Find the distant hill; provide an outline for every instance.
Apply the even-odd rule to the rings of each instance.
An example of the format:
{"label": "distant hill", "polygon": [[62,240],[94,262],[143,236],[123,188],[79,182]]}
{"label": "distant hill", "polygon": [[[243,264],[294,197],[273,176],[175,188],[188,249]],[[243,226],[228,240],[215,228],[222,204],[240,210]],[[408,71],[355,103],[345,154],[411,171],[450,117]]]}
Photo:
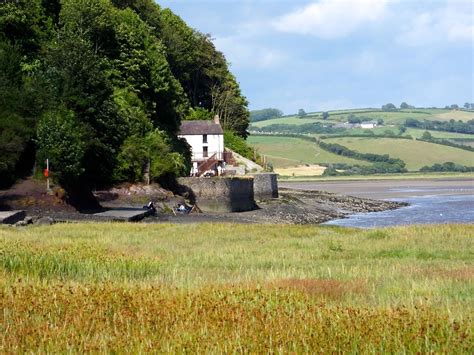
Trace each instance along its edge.
{"label": "distant hill", "polygon": [[[250,127],[251,136],[249,142],[259,153],[267,156],[267,160],[272,164],[275,170],[284,169],[286,175],[293,167],[294,173],[300,174],[304,171],[316,172],[322,170],[307,168],[316,165],[336,167],[331,171],[337,174],[351,174],[355,173],[368,174],[375,172],[393,172],[394,165],[374,162],[370,163],[361,157],[365,154],[385,155],[403,162],[404,168],[394,167],[400,171],[419,171],[422,167],[450,162],[455,163],[457,169],[474,167],[474,111],[469,110],[433,109],[409,109],[390,111],[367,108],[329,111],[328,119],[323,119],[323,112],[312,112],[303,117],[295,115],[269,119],[252,123]],[[317,141],[339,145],[349,150],[338,153],[336,147],[331,152],[318,145]],[[369,129],[362,128],[359,123],[367,121],[376,122],[376,127]],[[351,157],[344,155],[351,153]]]}

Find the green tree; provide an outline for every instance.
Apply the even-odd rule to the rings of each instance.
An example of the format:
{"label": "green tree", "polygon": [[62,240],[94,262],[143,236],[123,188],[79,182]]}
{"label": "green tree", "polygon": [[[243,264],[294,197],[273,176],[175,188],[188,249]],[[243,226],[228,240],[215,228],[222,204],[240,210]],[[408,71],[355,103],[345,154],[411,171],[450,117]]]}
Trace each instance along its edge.
{"label": "green tree", "polygon": [[328,119],[329,117],[329,113],[325,111],[325,112],[322,113],[322,118],[324,119]]}
{"label": "green tree", "polygon": [[211,120],[213,116],[211,112],[203,108],[198,107],[196,108],[191,108],[188,115],[187,115],[185,119],[188,120]]}
{"label": "green tree", "polygon": [[384,105],[383,104],[382,109],[384,111],[396,111],[396,106],[392,103],[388,103]]}
{"label": "green tree", "polygon": [[304,109],[299,109],[298,112],[298,117],[305,117],[307,114]]}
{"label": "green tree", "polygon": [[283,112],[281,110],[274,108],[267,108],[259,110],[254,110],[250,112],[250,120],[251,122],[255,122],[276,118],[283,116]]}
{"label": "green tree", "polygon": [[430,132],[428,131],[424,131],[424,133],[423,133],[421,138],[424,140],[431,140],[433,138]]}
{"label": "green tree", "polygon": [[148,168],[151,181],[159,181],[164,178],[171,176],[185,175],[189,171],[189,167],[184,156],[173,150],[170,140],[164,132],[158,130],[154,130],[143,137],[137,136],[128,137],[121,148],[118,157],[118,162],[116,170],[114,174],[118,181],[123,181],[136,182],[143,181],[145,173]]}

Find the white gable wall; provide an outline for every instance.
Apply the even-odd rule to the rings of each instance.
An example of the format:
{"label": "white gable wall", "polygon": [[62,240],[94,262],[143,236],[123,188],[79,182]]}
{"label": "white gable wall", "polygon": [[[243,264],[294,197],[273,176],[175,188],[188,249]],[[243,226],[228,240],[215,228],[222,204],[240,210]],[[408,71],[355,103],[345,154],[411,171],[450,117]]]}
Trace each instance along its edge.
{"label": "white gable wall", "polygon": [[[192,153],[192,161],[201,161],[205,160],[210,157],[214,154],[217,154],[217,160],[223,160],[224,144],[224,139],[222,134],[216,134],[214,135],[207,135],[207,143],[203,143],[203,135],[180,135],[179,137],[185,138],[188,143],[191,147]],[[208,154],[207,158],[203,157],[204,147],[208,147]]]}

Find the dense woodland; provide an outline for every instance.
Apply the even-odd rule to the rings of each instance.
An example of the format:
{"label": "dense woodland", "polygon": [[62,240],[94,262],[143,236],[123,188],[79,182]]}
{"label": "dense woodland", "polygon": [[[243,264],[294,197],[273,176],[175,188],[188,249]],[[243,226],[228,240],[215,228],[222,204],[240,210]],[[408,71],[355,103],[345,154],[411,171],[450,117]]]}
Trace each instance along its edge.
{"label": "dense woodland", "polygon": [[43,168],[44,160],[49,157],[52,172],[59,183],[72,195],[83,196],[84,192],[123,181],[138,181],[143,179],[144,169],[149,164],[152,180],[158,180],[188,173],[190,161],[189,147],[176,137],[182,119],[206,119],[218,114],[225,129],[238,137],[246,137],[249,118],[246,100],[222,53],[216,50],[209,35],[201,33],[189,27],[183,20],[168,9],[163,9],[152,0],[2,0],[0,7],[0,184],[6,186],[23,174],[30,173],[35,161],[39,172]]}

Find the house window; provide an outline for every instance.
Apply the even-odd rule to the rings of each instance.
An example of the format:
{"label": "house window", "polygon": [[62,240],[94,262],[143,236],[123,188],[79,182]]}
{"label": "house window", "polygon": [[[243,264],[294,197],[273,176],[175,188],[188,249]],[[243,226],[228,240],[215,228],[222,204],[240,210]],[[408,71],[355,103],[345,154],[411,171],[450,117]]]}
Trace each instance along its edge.
{"label": "house window", "polygon": [[208,157],[208,148],[209,147],[205,146],[203,148],[203,157],[206,158]]}
{"label": "house window", "polygon": [[207,134],[203,134],[203,143],[208,143],[207,136]]}

